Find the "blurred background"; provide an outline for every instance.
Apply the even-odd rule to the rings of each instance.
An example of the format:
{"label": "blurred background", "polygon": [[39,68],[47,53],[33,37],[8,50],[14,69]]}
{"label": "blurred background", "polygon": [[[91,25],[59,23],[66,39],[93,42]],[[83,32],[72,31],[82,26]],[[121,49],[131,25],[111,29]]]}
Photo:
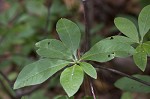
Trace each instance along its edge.
{"label": "blurred background", "polygon": [[[61,18],[67,18],[77,23],[81,30],[82,34],[81,46],[80,50],[82,51],[82,46],[84,46],[84,27],[85,29],[84,20],[84,12],[83,5],[81,0],[0,0],[0,99],[20,99],[20,97],[25,96],[21,99],[69,99],[67,98],[57,98],[62,95],[66,95],[59,82],[59,72],[55,75],[42,84],[21,89],[13,91],[11,87],[16,79],[18,74],[22,69],[26,65],[33,62],[39,58],[35,51],[36,51],[35,43],[41,40],[48,38],[54,38],[59,39],[58,35],[57,35],[55,26],[57,21]],[[109,36],[118,35],[119,32],[114,25],[114,18],[118,16],[126,17],[130,19],[137,24],[137,18],[139,13],[143,7],[150,4],[150,0],[88,0],[88,13],[90,24],[91,32],[90,40],[91,46],[100,40]],[[97,99],[150,99],[150,94],[137,93],[133,93],[122,91],[114,87],[114,82],[121,77],[121,76],[108,71],[97,69],[98,73],[98,79],[93,81],[93,86],[96,94],[99,98]],[[106,63],[98,63],[101,65],[105,65],[111,68],[116,69],[130,75],[135,74],[141,74],[150,75],[150,62],[148,58],[148,65],[146,70],[143,74],[135,65],[131,57],[128,58],[116,58],[113,60]],[[91,96],[90,88],[88,85],[88,80],[85,80],[84,84],[83,84],[78,92],[75,96],[75,99],[81,99],[85,96]],[[145,40],[150,40],[150,32],[145,36]],[[93,99],[89,97],[83,99]]]}

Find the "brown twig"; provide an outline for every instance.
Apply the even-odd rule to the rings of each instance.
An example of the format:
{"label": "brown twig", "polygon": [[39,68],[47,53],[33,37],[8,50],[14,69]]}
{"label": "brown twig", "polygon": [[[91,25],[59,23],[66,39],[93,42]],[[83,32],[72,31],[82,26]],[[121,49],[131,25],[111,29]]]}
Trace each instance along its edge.
{"label": "brown twig", "polygon": [[[84,8],[84,12],[85,26],[85,35],[84,48],[84,52],[88,51],[90,48],[90,40],[91,42],[90,35],[91,37],[90,32],[90,27],[91,29],[90,22],[90,18],[89,13],[90,15],[89,11],[88,4],[87,0],[82,0]],[[90,87],[93,98],[96,99],[96,97],[93,87],[92,81],[90,80],[89,79],[90,85]]]}
{"label": "brown twig", "polygon": [[2,87],[9,96],[11,99],[16,99],[16,97],[12,94],[10,92],[7,88],[3,81],[0,79],[0,83],[2,86]]}
{"label": "brown twig", "polygon": [[0,71],[0,74],[6,81],[10,86],[12,89],[13,84],[12,86],[12,83],[2,71]]}
{"label": "brown twig", "polygon": [[111,68],[107,68],[106,66],[101,66],[95,63],[93,63],[94,65],[93,66],[97,68],[98,68],[112,72],[118,74],[122,76],[124,76],[128,78],[136,81],[148,86],[150,86],[150,82],[147,82],[135,77],[129,75],[119,71]]}
{"label": "brown twig", "polygon": [[28,88],[24,90],[21,89],[16,91],[16,95],[17,99],[21,98],[23,96],[28,95],[32,93],[40,88],[41,88],[42,84],[38,84],[40,85],[36,85],[30,88]]}
{"label": "brown twig", "polygon": [[84,46],[85,44],[84,48],[85,46],[84,51],[84,52],[88,51],[90,47],[90,22],[89,18],[88,9],[87,0],[82,0],[84,8],[84,12],[85,26],[85,39],[84,44],[85,42]]}

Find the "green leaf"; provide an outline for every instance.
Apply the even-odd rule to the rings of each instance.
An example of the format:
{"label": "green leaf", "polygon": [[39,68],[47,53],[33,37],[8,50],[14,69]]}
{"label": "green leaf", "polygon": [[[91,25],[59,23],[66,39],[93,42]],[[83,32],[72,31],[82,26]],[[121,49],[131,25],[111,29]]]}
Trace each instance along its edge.
{"label": "green leaf", "polygon": [[58,59],[63,59],[67,60],[72,59],[72,55],[71,52],[61,41],[53,39],[46,39],[41,41],[37,43],[36,42],[36,46],[40,48],[36,51],[38,55],[42,56],[43,57],[53,58]]}
{"label": "green leaf", "polygon": [[142,48],[143,46],[144,51],[146,52],[149,57],[150,55],[150,41],[143,43]]}
{"label": "green leaf", "polygon": [[78,49],[80,41],[81,35],[79,27],[74,23],[71,21],[67,19],[62,19],[64,18],[61,19],[57,22],[56,29],[58,33],[60,38],[65,45],[69,48],[70,48],[73,54],[75,54],[77,49]]}
{"label": "green leaf", "polygon": [[83,81],[84,73],[81,67],[77,65],[74,65],[74,66],[67,68],[63,71],[60,77],[60,82],[64,89],[70,98],[72,96],[77,92],[81,85]]}
{"label": "green leaf", "polygon": [[135,42],[130,38],[123,36],[112,36],[105,39],[111,39],[117,42],[125,43],[130,44],[134,44]]}
{"label": "green leaf", "polygon": [[103,39],[105,40],[100,41],[97,43],[87,52],[80,58],[83,60],[91,60],[100,62],[104,62],[108,61],[112,59],[116,56],[119,57],[119,53],[118,55],[117,52],[128,53],[128,55],[132,55],[135,51],[133,47],[128,44],[119,42],[113,40]]}
{"label": "green leaf", "polygon": [[149,5],[145,7],[144,7],[140,13],[138,18],[139,30],[141,37],[142,40],[143,38],[148,31],[149,31],[150,27],[150,17],[149,19],[150,15],[150,11],[149,8],[150,10],[150,5]]}
{"label": "green leaf", "polygon": [[136,27],[133,22],[125,18],[119,17],[117,18],[115,18],[114,22],[117,28],[125,35],[130,38],[135,42],[138,43],[139,41],[138,32]]}
{"label": "green leaf", "polygon": [[86,73],[90,76],[95,79],[97,79],[97,73],[94,67],[90,64],[85,62],[81,62],[80,65],[84,71]]}
{"label": "green leaf", "polygon": [[[150,93],[150,86],[147,86],[141,83],[134,80],[130,79],[126,77],[124,77],[120,79],[115,82],[115,85],[116,87],[125,91],[134,92],[146,93]],[[136,77],[144,81],[149,82],[150,82],[150,76],[142,75],[134,75],[134,77]]]}
{"label": "green leaf", "polygon": [[38,90],[40,91],[35,91],[35,92],[28,96],[24,96],[20,99],[47,99],[49,98],[45,96],[45,91],[43,90]]}
{"label": "green leaf", "polygon": [[56,99],[74,99],[74,96],[70,97],[66,96],[62,96],[60,95],[53,98]]}
{"label": "green leaf", "polygon": [[145,70],[147,63],[147,54],[144,50],[142,46],[143,45],[139,45],[136,49],[136,52],[133,56],[134,61],[137,66],[143,71]]}
{"label": "green leaf", "polygon": [[121,96],[121,99],[133,99],[132,94],[130,92],[126,92],[122,94],[124,95]]}
{"label": "green leaf", "polygon": [[45,81],[46,80],[58,71],[70,63],[67,61],[62,60],[48,59],[42,59],[38,61],[28,65],[24,67],[22,71],[20,73],[14,85],[14,89],[16,89],[27,86],[32,85],[39,84]]}
{"label": "green leaf", "polygon": [[33,0],[29,0],[25,2],[25,5],[26,9],[28,12],[39,16],[46,15],[47,10],[45,5],[43,4],[44,2],[44,0],[39,0],[37,1]]}

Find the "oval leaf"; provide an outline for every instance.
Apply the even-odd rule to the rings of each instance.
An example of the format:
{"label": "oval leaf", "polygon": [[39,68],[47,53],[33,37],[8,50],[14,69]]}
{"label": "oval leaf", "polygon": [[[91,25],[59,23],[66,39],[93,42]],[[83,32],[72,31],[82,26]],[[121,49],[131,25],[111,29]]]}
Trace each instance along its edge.
{"label": "oval leaf", "polygon": [[[130,79],[126,77],[124,77],[120,79],[115,82],[115,85],[116,87],[125,91],[134,92],[149,93],[150,93],[150,86],[147,86],[141,83],[134,80]],[[140,79],[145,81],[150,82],[150,76],[142,75],[136,75],[133,77],[136,77]]]}
{"label": "oval leaf", "polygon": [[149,57],[150,55],[150,41],[143,43],[142,48],[143,46],[144,51],[146,52]]}
{"label": "oval leaf", "polygon": [[27,86],[32,85],[39,84],[45,81],[46,80],[58,71],[70,63],[67,61],[62,60],[48,59],[42,59],[38,61],[28,65],[23,68],[23,70],[22,70],[17,78],[17,79],[14,85],[14,89],[16,89]]}
{"label": "oval leaf", "polygon": [[125,35],[130,38],[135,42],[138,43],[139,41],[138,32],[136,27],[133,22],[128,19],[120,17],[116,18],[115,18],[114,22],[117,28]]}
{"label": "oval leaf", "polygon": [[150,5],[149,5],[145,7],[144,7],[140,13],[138,19],[139,29],[142,40],[143,38],[148,31],[149,31],[150,27]]}
{"label": "oval leaf", "polygon": [[144,50],[142,46],[143,45],[139,45],[136,49],[137,52],[133,55],[133,58],[136,65],[143,71],[145,71],[145,70],[147,63],[147,54]]}
{"label": "oval leaf", "polygon": [[130,92],[126,92],[122,94],[121,99],[133,99],[133,97],[131,93]]}
{"label": "oval leaf", "polygon": [[74,23],[71,21],[67,19],[62,19],[64,18],[61,19],[57,22],[56,29],[58,33],[60,38],[65,45],[69,48],[70,48],[73,54],[75,54],[77,49],[78,49],[80,41],[81,35],[79,27]]}
{"label": "oval leaf", "polygon": [[72,59],[72,55],[71,52],[61,41],[53,39],[46,39],[41,41],[37,43],[36,42],[36,46],[40,48],[36,51],[39,56],[40,54],[40,56],[49,58],[62,59],[67,60]]}
{"label": "oval leaf", "polygon": [[60,77],[60,82],[64,89],[70,98],[71,95],[72,96],[77,92],[81,85],[83,81],[84,74],[82,68],[80,66],[76,65],[73,66],[68,68],[67,68],[63,71]]}
{"label": "oval leaf", "polygon": [[128,53],[130,56],[130,54],[132,55],[135,51],[133,47],[128,44],[115,41],[116,40],[110,40],[107,39],[103,40],[97,43],[87,52],[80,58],[83,60],[91,60],[101,62],[105,62],[110,60],[114,58],[115,56],[119,57],[119,53],[118,55],[117,52]]}
{"label": "oval leaf", "polygon": [[90,64],[85,62],[81,62],[80,65],[84,71],[86,73],[90,76],[95,79],[97,79],[97,73],[94,67]]}

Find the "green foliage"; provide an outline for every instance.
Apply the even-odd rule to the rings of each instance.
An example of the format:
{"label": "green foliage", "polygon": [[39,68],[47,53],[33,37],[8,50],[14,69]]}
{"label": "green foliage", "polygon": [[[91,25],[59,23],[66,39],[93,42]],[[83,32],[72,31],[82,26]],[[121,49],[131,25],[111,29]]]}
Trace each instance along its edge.
{"label": "green foliage", "polygon": [[45,92],[42,90],[35,92],[31,95],[27,96],[24,96],[20,99],[49,99],[45,96],[44,95]]}
{"label": "green foliage", "polygon": [[53,39],[46,39],[41,41],[37,43],[36,42],[36,46],[40,49],[37,50],[37,54],[41,56],[42,57],[50,58],[61,59],[67,60],[72,59],[72,55],[71,52],[61,41]]}
{"label": "green foliage", "polygon": [[53,99],[74,99],[73,95],[72,97],[62,96],[61,96],[57,96]]}
{"label": "green foliage", "polygon": [[68,68],[67,68],[63,71],[60,77],[60,82],[62,86],[70,98],[71,95],[72,96],[77,92],[81,85],[83,81],[84,74],[82,68],[80,66],[76,65],[73,66]]}
{"label": "green foliage", "polygon": [[97,73],[94,67],[90,64],[85,62],[81,62],[80,65],[84,71],[84,72],[90,76],[95,79],[97,79]]}
{"label": "green foliage", "polygon": [[147,54],[149,57],[150,55],[150,41],[143,43],[142,46],[144,50]]}
{"label": "green foliage", "polygon": [[149,8],[150,10],[150,5],[149,5],[145,7],[144,7],[140,13],[138,18],[139,30],[141,38],[142,41],[143,39],[143,38],[148,31],[149,31],[150,27],[150,17],[149,19],[150,15],[150,11]]}
{"label": "green foliage", "polygon": [[127,53],[130,55],[132,55],[134,52],[134,48],[128,44],[127,43],[119,42],[115,40],[111,39],[113,40],[109,39],[111,40],[108,39],[105,39],[105,40],[100,41],[93,46],[90,50],[83,55],[81,59],[86,60],[91,60],[101,62],[105,62],[110,60],[114,58],[115,57],[122,57],[118,54],[117,54],[118,52]]}
{"label": "green foliage", "polygon": [[[120,89],[125,90],[123,91],[135,92],[146,93],[150,93],[150,86],[145,86],[147,85],[141,84],[141,83],[134,80],[129,79],[129,78],[124,77],[115,82],[115,86],[119,88]],[[134,77],[136,77],[144,81],[150,82],[150,76],[142,75],[134,75]]]}
{"label": "green foliage", "polygon": [[79,27],[74,23],[69,20],[65,19],[61,19],[57,22],[56,29],[58,33],[60,38],[66,46],[70,48],[73,54],[76,55],[76,50],[78,49],[81,37],[81,35]]}
{"label": "green foliage", "polygon": [[142,45],[140,45],[136,48],[136,52],[133,56],[134,61],[141,70],[144,71],[146,67],[147,61],[147,54],[144,49]]}
{"label": "green foliage", "polygon": [[[96,71],[92,65],[86,62],[84,62],[88,60],[100,62],[106,62],[115,58],[116,57],[127,57],[133,55],[134,60],[138,67],[143,71],[145,70],[147,61],[147,56],[149,56],[150,52],[149,47],[150,49],[150,43],[148,42],[143,42],[143,38],[150,26],[142,27],[147,29],[145,30],[147,31],[140,30],[140,33],[138,30],[134,24],[134,23],[127,19],[119,17],[115,19],[115,24],[118,29],[126,36],[115,36],[109,37],[96,43],[89,51],[85,52],[82,56],[78,55],[77,54],[77,49],[79,48],[81,36],[80,30],[78,26],[73,22],[67,19],[62,18],[57,22],[56,29],[60,38],[61,41],[53,39],[47,39],[40,41],[36,43],[36,47],[38,47],[37,53],[41,58],[39,61],[35,62],[24,67],[22,71],[20,73],[15,83],[14,88],[15,89],[31,85],[39,84],[45,81],[46,80],[58,71],[64,68],[65,68],[62,72],[60,78],[60,82],[63,88],[69,97],[73,96],[79,89],[81,85],[83,82],[84,77],[84,73],[88,74],[91,77],[95,79],[97,78],[97,74]],[[119,88],[128,91],[130,91],[141,92],[141,88],[142,90],[144,92],[149,92],[150,88],[135,81],[131,80],[127,78],[123,78],[119,80],[114,84]],[[150,6],[147,6],[141,13],[139,19],[140,20],[144,20],[142,21],[146,24],[144,25],[150,25],[145,21],[149,21],[149,19],[145,20],[141,18],[150,14],[149,13],[145,14],[145,9],[148,9]],[[135,77],[137,77],[142,79],[148,81],[149,77],[147,76],[141,76],[139,75]],[[137,44],[137,46],[132,46],[133,44]],[[140,21],[139,22],[139,24],[143,24]],[[142,25],[139,25],[139,29],[140,27]]]}
{"label": "green foliage", "polygon": [[68,64],[70,63],[68,62],[63,60],[49,59],[42,59],[38,61],[28,65],[24,67],[22,71],[20,73],[14,85],[14,89],[17,89],[25,86],[39,84],[45,81],[46,80],[58,71],[64,67]]}
{"label": "green foliage", "polygon": [[130,92],[126,92],[122,94],[124,95],[121,96],[121,99],[133,99],[133,97],[131,93]]}
{"label": "green foliage", "polygon": [[119,18],[115,18],[114,22],[117,28],[125,35],[130,38],[135,42],[138,43],[139,41],[138,32],[136,26],[135,27],[134,23],[127,19],[126,18],[118,17]]}
{"label": "green foliage", "polygon": [[[119,17],[114,20],[116,27],[125,35],[131,39],[136,43],[138,43],[138,45],[136,49],[136,53],[133,56],[135,64],[143,71],[145,70],[147,63],[147,55],[149,55],[149,49],[150,43],[144,43],[143,39],[144,39],[145,34],[149,31],[150,27],[150,18],[149,20],[150,13],[149,8],[150,10],[150,5],[149,5],[145,7],[144,7],[140,13],[138,19],[138,27],[137,29],[135,25],[134,24],[134,23],[129,20],[128,19]],[[136,30],[140,29],[139,30],[139,31]]]}

